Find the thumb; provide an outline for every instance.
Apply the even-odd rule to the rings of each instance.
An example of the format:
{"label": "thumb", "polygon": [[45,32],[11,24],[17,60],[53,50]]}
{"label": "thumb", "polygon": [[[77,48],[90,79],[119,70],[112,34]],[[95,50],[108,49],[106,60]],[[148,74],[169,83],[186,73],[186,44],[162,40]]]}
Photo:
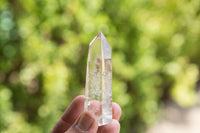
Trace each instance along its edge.
{"label": "thumb", "polygon": [[65,133],[96,133],[98,129],[98,122],[95,116],[92,114],[88,112],[84,112],[78,119]]}

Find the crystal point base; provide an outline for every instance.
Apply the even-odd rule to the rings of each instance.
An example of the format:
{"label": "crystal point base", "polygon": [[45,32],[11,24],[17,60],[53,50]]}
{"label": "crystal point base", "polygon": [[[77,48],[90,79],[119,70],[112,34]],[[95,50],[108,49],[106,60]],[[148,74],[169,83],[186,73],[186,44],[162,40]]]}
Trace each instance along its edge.
{"label": "crystal point base", "polygon": [[99,124],[99,126],[105,125],[111,122],[112,122],[112,72],[111,53],[111,49],[103,34],[100,32],[91,42],[89,46],[88,58],[87,63],[86,83],[85,90],[85,97],[86,95],[85,101],[84,110],[87,111],[91,112],[97,116]]}

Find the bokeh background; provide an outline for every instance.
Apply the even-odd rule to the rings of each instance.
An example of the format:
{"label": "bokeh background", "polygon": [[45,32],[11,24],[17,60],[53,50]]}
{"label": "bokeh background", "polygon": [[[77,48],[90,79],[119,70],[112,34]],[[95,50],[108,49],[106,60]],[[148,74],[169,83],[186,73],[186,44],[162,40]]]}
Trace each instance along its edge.
{"label": "bokeh background", "polygon": [[146,129],[157,121],[167,101],[172,101],[182,108],[187,108],[193,106],[197,103],[197,91],[199,78],[200,58],[200,0],[1,0],[0,3],[0,133],[46,133],[50,131],[65,109],[77,95],[84,94],[84,90],[86,73],[86,62],[89,42],[102,30],[112,48],[113,78],[113,101],[117,102],[122,107],[122,116],[120,120],[121,126],[121,133],[144,133]]}

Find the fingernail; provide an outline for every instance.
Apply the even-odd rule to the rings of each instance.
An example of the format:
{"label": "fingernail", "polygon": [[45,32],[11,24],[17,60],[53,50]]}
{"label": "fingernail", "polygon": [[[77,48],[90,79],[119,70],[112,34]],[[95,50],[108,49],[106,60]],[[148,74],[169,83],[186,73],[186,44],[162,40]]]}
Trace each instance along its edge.
{"label": "fingernail", "polygon": [[78,128],[83,131],[88,131],[92,124],[94,120],[93,121],[93,117],[92,119],[91,116],[87,114],[83,114],[80,118],[77,125],[75,126]]}

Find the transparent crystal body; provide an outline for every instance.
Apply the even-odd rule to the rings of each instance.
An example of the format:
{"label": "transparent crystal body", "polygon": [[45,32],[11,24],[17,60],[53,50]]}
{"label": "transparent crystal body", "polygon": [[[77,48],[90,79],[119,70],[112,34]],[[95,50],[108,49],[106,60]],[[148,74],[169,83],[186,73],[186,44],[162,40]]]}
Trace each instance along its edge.
{"label": "transparent crystal body", "polygon": [[111,53],[111,49],[103,34],[100,32],[91,42],[89,46],[88,58],[87,63],[86,83],[85,90],[85,94],[86,98],[85,99],[84,110],[87,111],[91,112],[97,116],[98,120],[98,125],[100,126],[105,125],[111,122],[112,122],[112,72]]}

